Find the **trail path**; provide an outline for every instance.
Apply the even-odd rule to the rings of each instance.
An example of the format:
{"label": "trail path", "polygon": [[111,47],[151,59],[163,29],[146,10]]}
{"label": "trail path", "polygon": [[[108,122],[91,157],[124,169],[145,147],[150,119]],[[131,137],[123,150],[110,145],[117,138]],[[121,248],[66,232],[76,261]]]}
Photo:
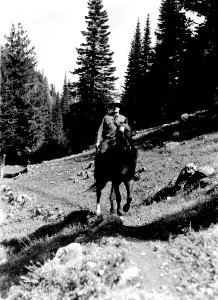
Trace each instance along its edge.
{"label": "trail path", "polygon": [[171,272],[168,259],[159,253],[159,250],[157,246],[155,246],[156,243],[140,241],[136,240],[132,240],[129,246],[127,251],[127,255],[133,265],[137,266],[140,272],[142,281],[141,282],[141,286],[148,294],[153,295],[155,299],[159,296],[160,299],[179,299],[178,294],[176,290],[176,279]]}

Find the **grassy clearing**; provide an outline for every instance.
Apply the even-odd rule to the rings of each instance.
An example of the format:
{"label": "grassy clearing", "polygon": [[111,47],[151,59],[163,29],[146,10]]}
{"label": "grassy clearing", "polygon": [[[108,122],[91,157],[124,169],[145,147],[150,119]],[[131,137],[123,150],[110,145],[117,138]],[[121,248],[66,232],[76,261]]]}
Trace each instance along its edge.
{"label": "grassy clearing", "polygon": [[[143,169],[139,180],[135,182],[134,193],[134,199],[130,211],[125,218],[122,226],[113,226],[97,234],[94,239],[84,244],[86,258],[81,266],[60,274],[44,267],[53,257],[58,249],[74,241],[81,231],[88,227],[87,215],[92,215],[95,208],[95,195],[84,193],[85,188],[91,184],[93,179],[81,177],[81,173],[90,161],[63,161],[35,166],[32,172],[21,176],[10,183],[12,188],[24,191],[35,198],[34,203],[27,203],[18,216],[4,225],[5,237],[1,244],[7,252],[8,260],[7,264],[0,266],[1,279],[0,288],[3,297],[7,298],[10,287],[18,286],[10,291],[10,299],[63,299],[111,299],[127,299],[132,295],[129,299],[155,299],[155,295],[145,298],[145,292],[139,290],[133,297],[132,286],[121,286],[121,275],[123,270],[128,264],[128,259],[125,255],[125,237],[146,241],[160,242],[162,251],[169,259],[171,270],[178,278],[178,291],[183,299],[213,299],[217,298],[218,275],[217,256],[216,251],[218,242],[217,237],[218,206],[217,202],[218,192],[217,186],[199,187],[193,190],[182,191],[175,195],[167,197],[157,197],[162,195],[171,180],[177,176],[186,163],[193,162],[198,166],[209,165],[217,169],[218,163],[217,151],[218,141],[218,133],[212,133],[189,140],[183,141],[177,150],[168,151],[163,147],[157,147],[152,150],[147,150],[146,143],[140,146],[139,153],[138,169]],[[46,206],[48,210],[57,207],[64,212],[64,219],[54,223],[49,223],[39,217],[32,218],[30,212],[34,204]],[[108,197],[103,196],[102,203],[103,211],[108,211]],[[87,270],[87,261],[95,262],[96,270]],[[108,269],[99,277],[99,271],[106,265]],[[26,276],[29,271],[29,280],[21,280],[22,275]],[[125,189],[122,187],[121,196],[125,197]],[[107,196],[108,186],[103,194]]]}

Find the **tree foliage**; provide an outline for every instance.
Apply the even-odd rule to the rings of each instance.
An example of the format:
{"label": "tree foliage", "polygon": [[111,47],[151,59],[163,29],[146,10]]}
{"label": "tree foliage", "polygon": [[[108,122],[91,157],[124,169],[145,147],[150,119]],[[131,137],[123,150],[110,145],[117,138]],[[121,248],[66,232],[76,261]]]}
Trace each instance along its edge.
{"label": "tree foliage", "polygon": [[21,24],[18,22],[17,28],[13,23],[9,36],[6,37],[6,42],[2,51],[2,81],[1,94],[2,98],[0,119],[1,141],[2,150],[6,153],[9,159],[24,155],[39,144],[45,140],[45,130],[49,112],[49,105],[45,85],[45,81],[42,75],[35,70],[36,64],[36,59],[34,50],[28,37]]}
{"label": "tree foliage", "polygon": [[184,69],[187,50],[187,44],[191,34],[188,28],[184,14],[180,10],[180,6],[177,0],[166,0],[161,3],[158,27],[156,31],[156,38],[155,55],[153,69],[155,81],[157,88],[154,96],[158,109],[157,113],[160,119],[169,120],[174,118],[181,113],[182,109],[180,106],[182,100],[181,97],[181,92],[184,88],[183,84],[185,73]]}
{"label": "tree foliage", "polygon": [[143,69],[142,60],[142,40],[141,36],[140,23],[138,19],[136,28],[132,42],[128,59],[128,64],[125,79],[123,98],[123,101],[125,105],[127,114],[129,119],[129,123],[134,127],[137,126],[138,115],[140,108],[141,95],[142,77],[142,67]]}
{"label": "tree foliage", "polygon": [[88,0],[88,14],[85,18],[87,26],[87,30],[81,32],[85,40],[76,51],[78,52],[77,63],[78,67],[74,70],[73,74],[78,76],[78,80],[73,85],[74,90],[73,90],[81,102],[81,106],[82,112],[79,117],[79,121],[89,125],[84,132],[80,133],[87,136],[87,142],[89,143],[94,138],[97,127],[99,125],[105,109],[105,105],[110,102],[115,92],[115,82],[117,78],[113,75],[116,69],[113,65],[113,53],[110,49],[109,40],[110,31],[109,33],[108,16],[106,11],[103,7],[102,0]]}

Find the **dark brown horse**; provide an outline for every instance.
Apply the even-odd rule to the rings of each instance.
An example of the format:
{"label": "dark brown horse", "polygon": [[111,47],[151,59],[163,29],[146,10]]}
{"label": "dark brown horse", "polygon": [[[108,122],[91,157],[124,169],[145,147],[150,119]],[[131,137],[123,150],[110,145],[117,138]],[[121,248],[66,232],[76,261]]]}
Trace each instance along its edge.
{"label": "dark brown horse", "polygon": [[101,164],[96,165],[95,176],[95,184],[97,200],[97,209],[96,211],[97,215],[101,215],[100,200],[103,187],[104,188],[108,181],[112,182],[110,197],[111,206],[110,213],[114,213],[113,197],[112,196],[115,191],[117,206],[117,214],[122,216],[120,205],[121,207],[121,196],[119,187],[122,182],[125,185],[127,194],[127,199],[126,203],[123,208],[123,211],[126,212],[129,210],[132,199],[132,182],[135,171],[137,160],[137,151],[133,144],[132,140],[132,136],[130,128],[127,124],[122,124],[117,128],[116,139],[114,144],[103,156],[101,160]]}

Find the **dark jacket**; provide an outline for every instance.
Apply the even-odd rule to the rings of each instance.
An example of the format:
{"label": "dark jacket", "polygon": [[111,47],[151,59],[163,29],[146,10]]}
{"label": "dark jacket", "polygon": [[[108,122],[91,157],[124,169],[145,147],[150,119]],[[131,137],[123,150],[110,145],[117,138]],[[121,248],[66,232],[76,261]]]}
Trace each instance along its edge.
{"label": "dark jacket", "polygon": [[103,119],[103,120],[99,128],[97,136],[97,143],[101,143],[102,141],[102,140],[114,138],[116,134],[116,130],[119,125],[123,123],[127,123],[126,117],[120,114],[116,115],[111,115],[107,114]]}

